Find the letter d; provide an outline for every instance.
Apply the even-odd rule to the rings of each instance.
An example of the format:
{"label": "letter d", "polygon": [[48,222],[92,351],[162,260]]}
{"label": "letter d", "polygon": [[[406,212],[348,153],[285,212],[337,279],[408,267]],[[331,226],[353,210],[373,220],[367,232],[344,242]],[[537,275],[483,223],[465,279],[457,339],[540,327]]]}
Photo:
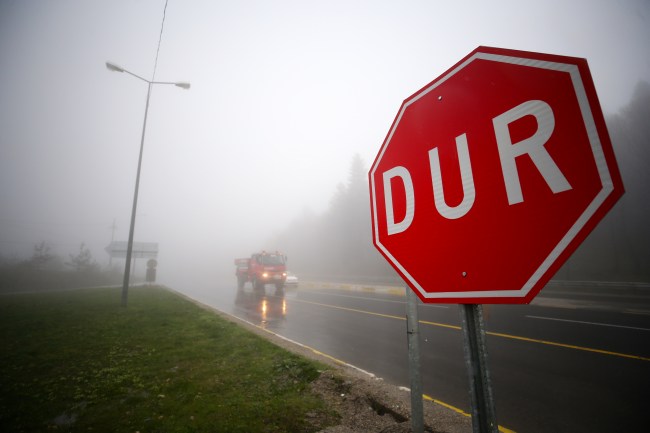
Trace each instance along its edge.
{"label": "letter d", "polygon": [[[414,198],[414,190],[412,180],[410,174],[406,168],[401,166],[397,166],[383,173],[383,181],[385,202],[387,226],[388,235],[391,235],[403,232],[408,229],[413,220],[415,207]],[[403,220],[399,222],[395,221],[391,184],[391,180],[396,177],[400,177],[403,182],[406,194],[406,213]]]}

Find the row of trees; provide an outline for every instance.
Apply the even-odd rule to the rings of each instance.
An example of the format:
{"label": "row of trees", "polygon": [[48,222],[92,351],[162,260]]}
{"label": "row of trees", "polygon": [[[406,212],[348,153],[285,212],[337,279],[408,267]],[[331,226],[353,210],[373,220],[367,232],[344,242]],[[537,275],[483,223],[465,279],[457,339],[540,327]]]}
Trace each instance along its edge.
{"label": "row of trees", "polygon": [[[558,273],[556,278],[570,280],[650,281],[650,202],[648,195],[650,180],[650,83],[641,83],[637,87],[633,101],[619,113],[607,119],[610,136],[614,145],[626,190],[626,194]],[[289,255],[291,267],[297,272],[311,276],[344,277],[370,277],[375,280],[395,279],[396,273],[388,266],[372,244],[367,168],[357,154],[352,161],[347,182],[340,184],[327,210],[321,216],[306,211],[277,236],[269,241],[269,245],[276,245]]]}
{"label": "row of trees", "polygon": [[309,211],[297,218],[282,232],[268,243],[276,246],[289,254],[291,267],[298,272],[312,276],[343,277],[362,277],[371,276],[375,279],[395,279],[396,275],[372,245],[372,237],[370,221],[369,194],[367,179],[367,169],[359,155],[355,155],[350,166],[348,182],[339,184],[327,211],[321,215],[316,215]]}
{"label": "row of trees", "polygon": [[565,279],[585,279],[635,281],[650,282],[650,201],[648,197],[650,182],[650,124],[650,83],[642,82],[637,85],[631,102],[618,113],[606,119],[609,132],[615,150],[626,193],[562,269],[559,276]]}
{"label": "row of trees", "polygon": [[103,270],[94,259],[89,249],[82,243],[77,254],[70,254],[68,260],[52,253],[51,248],[47,243],[41,242],[35,245],[32,256],[25,260],[0,260],[0,292],[10,292],[28,290],[43,290],[85,287],[98,285],[117,284],[121,279],[122,273],[116,269]]}

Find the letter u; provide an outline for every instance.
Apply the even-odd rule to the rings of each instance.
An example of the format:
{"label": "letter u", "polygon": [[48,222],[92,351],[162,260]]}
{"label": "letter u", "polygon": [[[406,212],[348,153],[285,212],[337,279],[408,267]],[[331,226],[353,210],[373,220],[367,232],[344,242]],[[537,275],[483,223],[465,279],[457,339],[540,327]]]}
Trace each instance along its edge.
{"label": "letter u", "polygon": [[466,134],[464,133],[455,139],[459,162],[464,196],[462,202],[457,206],[452,207],[447,205],[445,199],[439,157],[437,147],[428,151],[434,198],[434,202],[439,214],[448,219],[457,219],[462,217],[472,208],[475,198],[475,189],[472,170],[470,161]]}

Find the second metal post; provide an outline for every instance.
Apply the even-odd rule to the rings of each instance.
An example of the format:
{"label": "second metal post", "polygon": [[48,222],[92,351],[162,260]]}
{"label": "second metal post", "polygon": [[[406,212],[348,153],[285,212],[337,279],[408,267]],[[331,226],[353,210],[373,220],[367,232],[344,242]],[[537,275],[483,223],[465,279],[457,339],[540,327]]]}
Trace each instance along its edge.
{"label": "second metal post", "polygon": [[489,372],[487,350],[482,310],[482,306],[478,304],[460,304],[464,344],[465,359],[469,378],[472,422],[474,433],[498,433],[498,426]]}

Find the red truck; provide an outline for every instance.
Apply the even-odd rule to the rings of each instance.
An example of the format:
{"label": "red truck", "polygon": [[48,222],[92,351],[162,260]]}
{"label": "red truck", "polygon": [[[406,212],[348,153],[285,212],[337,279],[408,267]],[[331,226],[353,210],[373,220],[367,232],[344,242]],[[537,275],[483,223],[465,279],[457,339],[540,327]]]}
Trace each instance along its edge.
{"label": "red truck", "polygon": [[266,284],[274,284],[278,291],[283,290],[287,274],[286,263],[287,259],[286,256],[278,252],[270,253],[263,251],[259,253],[252,254],[250,258],[239,258],[234,260],[236,267],[236,275],[238,283],[238,289],[241,290],[246,282],[250,282],[255,290],[263,290]]}

